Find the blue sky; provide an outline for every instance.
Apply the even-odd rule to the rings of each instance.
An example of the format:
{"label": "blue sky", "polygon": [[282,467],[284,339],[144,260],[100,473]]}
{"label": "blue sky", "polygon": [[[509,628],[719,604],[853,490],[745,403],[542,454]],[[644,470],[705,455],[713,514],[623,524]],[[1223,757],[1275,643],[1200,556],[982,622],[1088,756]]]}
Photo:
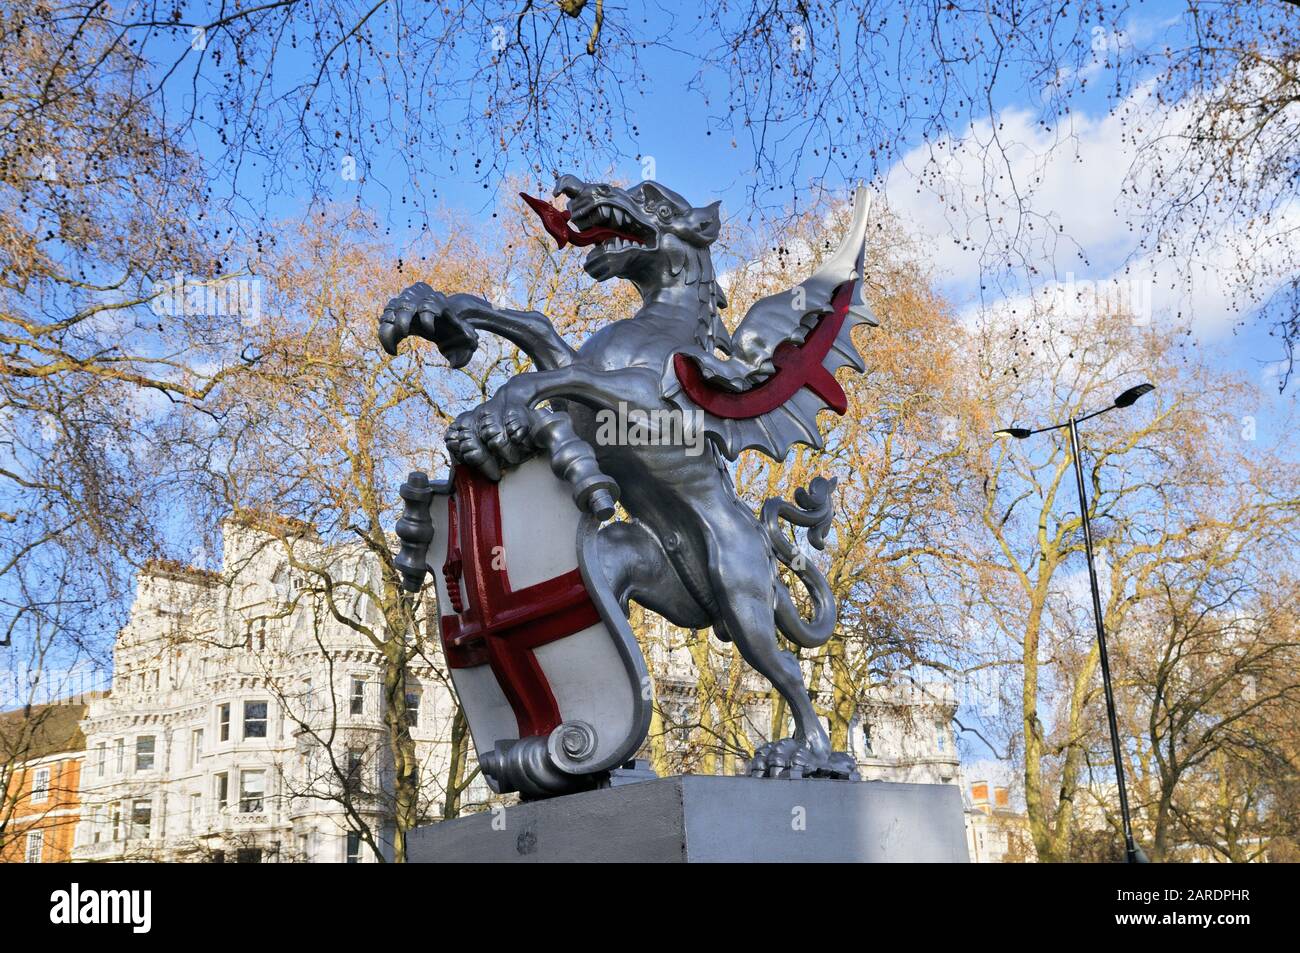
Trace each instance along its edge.
{"label": "blue sky", "polygon": [[[1047,85],[1027,86],[1015,70],[1008,70],[992,92],[993,115],[973,108],[972,141],[984,139],[996,118],[1021,182],[1040,181],[1031,198],[1032,211],[1056,227],[1043,230],[1067,239],[1029,249],[1042,283],[1137,277],[1156,288],[1153,305],[1158,315],[1182,314],[1193,326],[1195,340],[1216,351],[1216,361],[1267,385],[1281,351],[1265,324],[1244,320],[1221,287],[1169,289],[1169,274],[1138,252],[1131,209],[1118,206],[1131,153],[1123,141],[1123,123],[1110,114],[1108,52],[1128,44],[1180,31],[1181,2],[1137,3],[1121,37],[1099,32],[1072,72],[1090,82],[1072,101],[1069,121],[1045,132],[1038,124],[1052,89]],[[721,198],[726,216],[748,221],[756,182],[755,151],[747,130],[729,130],[716,121],[729,90],[726,71],[699,65],[716,41],[694,3],[666,2],[645,7],[645,22],[629,16],[632,26],[649,36],[671,33],[674,50],[652,45],[640,53],[646,84],[621,87],[635,132],[618,126],[613,145],[621,160],[592,155],[578,174],[634,181],[646,171],[701,205]],[[989,282],[991,263],[960,244],[978,244],[989,236],[969,227],[968,216],[981,214],[988,200],[981,168],[959,141],[945,154],[951,168],[942,200],[930,184],[917,184],[934,144],[922,139],[920,125],[899,122],[896,160],[879,171],[872,184],[904,221],[928,241],[939,286],[957,309],[969,316],[1036,289],[1021,276],[1001,274],[1001,284]],[[395,252],[418,234],[411,208],[446,206],[478,219],[491,217],[500,194],[500,176],[484,181],[466,156],[427,156],[430,174],[413,190],[399,152],[387,145],[366,150],[370,162],[361,182],[334,175],[323,179],[329,197],[345,203],[359,199],[391,226]],[[272,164],[285,177],[272,194],[261,187],[269,163],[250,157],[238,180],[251,208],[261,208],[273,219],[303,214],[308,196],[307,180],[295,181],[292,152]],[[776,137],[775,151],[801,189],[769,192],[760,198],[769,207],[783,207],[817,187],[847,196],[857,175],[808,156],[797,166],[790,145]],[[275,67],[281,92],[321,68],[305,51],[282,48]],[[481,34],[466,33],[456,45],[457,78],[462,80],[489,54],[482,45],[498,25],[484,24]],[[916,41],[899,5],[884,33],[905,48]],[[508,174],[530,176],[523,156],[506,154],[500,167]],[[216,155],[215,139],[201,130],[194,144],[202,156]],[[925,95],[923,79],[903,74],[902,87],[914,95]],[[190,93],[189,80],[181,73],[172,91],[175,103]],[[382,114],[387,105],[376,98],[363,106]],[[1209,277],[1223,272],[1220,262],[1207,262]],[[333,159],[340,169],[348,153],[342,147]],[[975,68],[960,80],[978,86]]]}

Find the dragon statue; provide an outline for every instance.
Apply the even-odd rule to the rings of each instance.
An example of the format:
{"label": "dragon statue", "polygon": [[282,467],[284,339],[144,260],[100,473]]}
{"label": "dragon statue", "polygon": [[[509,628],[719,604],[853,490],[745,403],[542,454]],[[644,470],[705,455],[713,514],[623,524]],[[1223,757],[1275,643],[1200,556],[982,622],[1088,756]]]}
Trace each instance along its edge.
{"label": "dragon statue", "polygon": [[[475,727],[495,716],[468,711],[481,762],[494,787],[538,798],[594,786],[643,742],[649,715],[639,706],[607,753],[593,754],[612,714],[573,715],[601,686],[556,687],[556,678],[613,679],[596,671],[573,676],[580,658],[543,643],[600,621],[623,632],[631,599],[686,630],[707,630],[737,645],[745,661],[777,688],[793,715],[794,736],[760,745],[748,767],[752,777],[858,778],[851,756],[834,750],[811,702],[796,655],[780,647],[778,632],[801,648],[819,647],[833,635],[837,609],[827,580],[780,524],[804,527],[811,545],[822,550],[832,518],[833,481],[817,478],[791,500],[769,499],[757,516],[736,494],[728,463],[751,447],[781,462],[796,442],[821,449],[818,413],[847,411],[847,397],[833,374],[842,367],[865,370],[851,338],[856,326],[876,324],[863,296],[868,193],[857,190],[851,228],[836,251],[805,282],[756,302],[730,334],[719,315],[728,306],[709,251],[720,230],[719,203],[697,208],[666,186],[647,180],[627,189],[562,175],[554,193],[568,198],[564,209],[524,194],[559,247],[589,247],[583,270],[596,281],[632,281],[643,303],[633,318],[602,326],[575,350],[541,313],[500,308],[472,295],[442,293],[418,282],[389,302],[380,319],[380,343],[391,355],[408,335],[431,340],[454,368],[471,360],[481,331],[504,337],[528,355],[535,369],[510,378],[488,401],[459,415],[445,434],[456,477],[436,485],[419,473],[402,489],[408,510],[398,529],[405,545],[398,562],[415,590],[428,573],[456,611],[443,615],[443,639],[465,675],[455,683],[463,699],[479,690],[468,673],[491,665],[506,727]],[[466,532],[465,521],[536,522],[544,508],[538,487],[517,517],[504,516],[507,481],[538,455],[549,457],[548,480],[569,486],[586,522],[578,532],[579,600],[593,599],[601,613],[584,615],[554,579],[531,586],[572,624],[529,629],[528,651],[505,651],[504,621],[470,639],[473,593],[489,591],[464,550],[487,536]],[[661,422],[675,414],[704,431],[703,452],[682,441],[600,439],[601,413]],[[627,676],[645,682],[644,663],[625,637],[619,646]],[[807,615],[801,612],[779,570],[785,565],[807,590]],[[529,570],[520,562],[508,567],[517,594]],[[628,519],[612,519],[616,497]],[[447,513],[429,501],[448,498]],[[509,617],[510,604],[491,618]]]}

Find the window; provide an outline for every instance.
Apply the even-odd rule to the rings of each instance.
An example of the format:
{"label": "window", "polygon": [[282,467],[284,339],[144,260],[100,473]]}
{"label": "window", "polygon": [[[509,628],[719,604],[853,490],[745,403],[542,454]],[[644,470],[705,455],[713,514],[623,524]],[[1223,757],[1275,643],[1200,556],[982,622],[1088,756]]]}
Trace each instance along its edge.
{"label": "window", "polygon": [[115,740],[116,766],[116,774],[121,775],[124,771],[124,752],[125,750],[123,737]]}
{"label": "window", "polygon": [[133,801],[131,819],[131,830],[130,835],[132,839],[148,840],[151,835],[152,801],[147,799]]}
{"label": "window", "polygon": [[155,736],[139,736],[136,741],[135,771],[140,772],[153,770],[155,766]]}
{"label": "window", "polygon": [[121,810],[119,804],[114,804],[111,809],[110,814],[111,818],[112,840],[115,842],[121,839]]}
{"label": "window", "polygon": [[197,767],[203,749],[204,731],[202,728],[192,730],[191,735],[190,758],[190,765],[192,768]]}
{"label": "window", "polygon": [[311,862],[309,838],[306,833],[298,835],[297,839],[298,843],[298,847],[299,859],[304,862]]}
{"label": "window", "polygon": [[405,716],[408,727],[418,727],[419,723],[419,715],[420,701],[421,697],[419,692],[407,692],[405,695]]}
{"label": "window", "polygon": [[104,777],[106,771],[107,759],[107,747],[106,742],[99,742],[96,748],[97,755],[96,760],[96,773],[98,777]]}
{"label": "window", "polygon": [[361,862],[361,836],[359,832],[347,832],[346,839],[346,863],[351,864],[356,864]]}
{"label": "window", "polygon": [[936,747],[939,752],[944,752],[946,749],[946,726],[944,722],[936,722]]}
{"label": "window", "polygon": [[364,713],[365,701],[365,690],[366,682],[364,678],[353,677],[352,682],[352,688],[350,702],[350,713],[353,715],[360,715]]}
{"label": "window", "polygon": [[235,863],[242,864],[260,864],[262,861],[262,850],[259,848],[238,848],[236,851],[236,858]]}
{"label": "window", "polygon": [[50,767],[41,767],[34,770],[30,799],[32,803],[43,803],[48,799],[50,784]]}
{"label": "window", "polygon": [[198,832],[202,827],[202,795],[199,793],[195,793],[190,796],[190,824],[191,832]]}
{"label": "window", "polygon": [[265,790],[265,772],[261,770],[246,770],[240,772],[240,813],[255,813],[263,810]]}
{"label": "window", "polygon": [[41,830],[28,831],[26,836],[25,863],[41,863],[43,859],[44,831]]}
{"label": "window", "polygon": [[224,703],[219,706],[219,740],[223,742],[228,741],[230,737],[230,721],[231,707],[229,703]]}
{"label": "window", "polygon": [[224,811],[227,807],[228,803],[229,785],[229,778],[227,773],[223,772],[214,775],[214,798],[219,811]]}
{"label": "window", "polygon": [[267,738],[267,718],[268,705],[267,701],[246,701],[243,705],[243,735],[244,739],[253,738]]}
{"label": "window", "polygon": [[347,756],[346,775],[344,782],[345,793],[356,796],[361,793],[365,758],[365,752],[360,749],[350,749]]}
{"label": "window", "polygon": [[104,813],[102,808],[97,807],[93,810],[91,820],[91,843],[96,844],[100,842],[103,835]]}
{"label": "window", "polygon": [[865,753],[869,755],[873,755],[871,728],[870,722],[864,719],[862,723],[862,733],[864,749]]}

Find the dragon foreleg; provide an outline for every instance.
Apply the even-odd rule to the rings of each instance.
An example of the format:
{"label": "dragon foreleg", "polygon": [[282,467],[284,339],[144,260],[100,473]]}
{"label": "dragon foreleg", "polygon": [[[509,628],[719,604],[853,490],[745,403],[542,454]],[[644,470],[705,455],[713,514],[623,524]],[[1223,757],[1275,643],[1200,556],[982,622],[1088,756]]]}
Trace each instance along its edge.
{"label": "dragon foreleg", "polygon": [[572,361],[576,353],[560,336],[547,317],[539,312],[497,308],[484,299],[468,294],[444,294],[419,281],[388,302],[380,320],[379,336],[382,345],[389,354],[396,354],[397,345],[409,335],[431,340],[454,367],[463,367],[472,357],[478,346],[477,330],[482,330],[504,338],[518,346],[540,370],[564,367]]}
{"label": "dragon foreleg", "polygon": [[[548,318],[540,312],[497,308],[480,299],[473,298],[459,309],[459,317],[474,328],[491,333],[509,340],[521,349],[540,370],[548,370],[569,365],[577,353],[560,336]],[[469,296],[452,295],[449,299],[449,304],[455,299]]]}

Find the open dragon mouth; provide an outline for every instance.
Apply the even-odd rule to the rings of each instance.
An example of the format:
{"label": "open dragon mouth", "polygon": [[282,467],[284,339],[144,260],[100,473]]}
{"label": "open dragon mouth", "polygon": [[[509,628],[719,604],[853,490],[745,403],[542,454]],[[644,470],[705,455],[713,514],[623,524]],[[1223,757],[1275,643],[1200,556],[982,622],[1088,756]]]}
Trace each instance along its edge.
{"label": "open dragon mouth", "polygon": [[571,212],[557,208],[547,201],[520,192],[520,196],[538,215],[547,231],[555,240],[560,250],[567,245],[581,246],[600,245],[603,251],[608,252],[625,249],[634,245],[653,247],[655,233],[636,219],[632,214],[612,203],[601,203],[584,210],[578,220],[571,222]]}

